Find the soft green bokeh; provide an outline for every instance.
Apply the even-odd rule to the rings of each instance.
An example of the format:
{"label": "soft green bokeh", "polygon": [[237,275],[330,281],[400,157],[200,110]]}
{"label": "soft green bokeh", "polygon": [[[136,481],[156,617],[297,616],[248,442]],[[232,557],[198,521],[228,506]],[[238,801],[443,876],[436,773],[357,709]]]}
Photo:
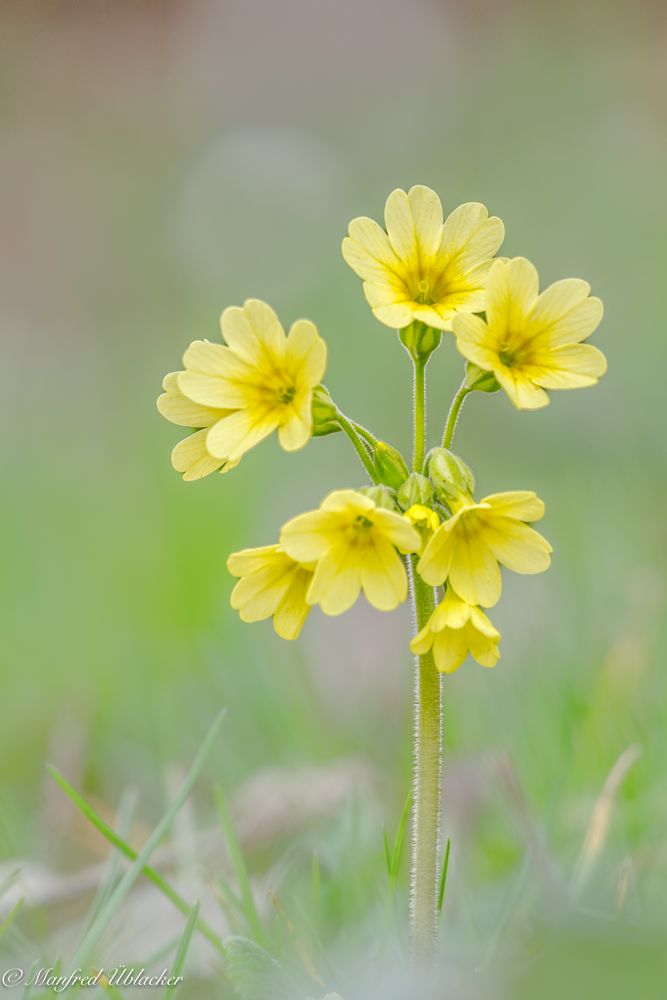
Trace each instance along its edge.
{"label": "soft green bokeh", "polygon": [[[479,492],[534,488],[548,503],[543,529],[555,546],[554,568],[544,577],[508,578],[494,620],[503,632],[502,661],[493,673],[469,664],[447,682],[445,829],[453,837],[451,887],[445,908],[450,947],[464,967],[530,952],[527,925],[563,920],[566,927],[532,972],[532,996],[578,961],[610,966],[615,937],[626,920],[650,947],[666,920],[665,657],[666,468],[664,394],[667,347],[663,316],[667,228],[664,72],[659,58],[664,36],[653,5],[362,3],[344,12],[296,0],[285,6],[250,4],[8,5],[3,14],[2,183],[3,303],[1,554],[2,722],[0,846],[5,857],[72,865],[91,859],[50,820],[54,799],[43,768],[49,758],[110,809],[130,782],[142,789],[141,820],[150,826],[162,811],[164,767],[191,759],[218,707],[228,707],[222,752],[207,776],[233,793],[256,769],[360,757],[379,774],[378,808],[348,823],[345,811],[304,840],[331,857],[324,883],[330,947],[343,954],[384,889],[381,824],[395,828],[409,782],[411,670],[406,608],[391,617],[356,609],[344,623],[313,614],[298,644],[281,643],[268,624],[244,627],[230,609],[225,558],[231,549],[271,542],[285,518],[316,504],[331,487],[362,484],[362,471],[342,436],[319,439],[295,456],[265,443],[229,475],[185,486],[168,464],[179,431],[158,418],[154,405],[163,373],[175,369],[190,339],[216,336],[219,310],[253,295],[268,299],[287,323],[301,315],[314,319],[330,347],[327,383],[341,407],[401,449],[409,449],[410,366],[394,334],[375,322],[338,248],[348,220],[359,213],[377,217],[392,186],[430,183],[450,208],[465,200],[482,200],[507,223],[504,253],[532,258],[544,283],[566,276],[585,276],[605,302],[606,318],[593,341],[607,353],[610,370],[598,389],[556,394],[550,407],[537,413],[516,413],[503,396],[478,394],[467,402],[455,445],[476,472]],[[635,743],[642,751],[615,793],[610,823],[576,907],[595,928],[579,932],[565,898],[597,797],[619,756]],[[429,427],[436,436],[463,365],[448,337],[430,364]],[[203,787],[199,807],[203,823],[213,809]],[[628,942],[626,969],[645,960]]]}

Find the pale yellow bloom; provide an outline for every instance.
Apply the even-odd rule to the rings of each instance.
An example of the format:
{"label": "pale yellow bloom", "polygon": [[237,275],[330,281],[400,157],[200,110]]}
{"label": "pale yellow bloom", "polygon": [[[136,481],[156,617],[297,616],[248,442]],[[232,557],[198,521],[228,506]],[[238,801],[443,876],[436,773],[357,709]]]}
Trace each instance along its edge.
{"label": "pale yellow bloom", "polygon": [[171,457],[174,469],[183,474],[184,481],[192,481],[200,479],[218,470],[226,472],[239,463],[211,455],[206,446],[208,428],[226,416],[230,411],[218,408],[204,406],[194,402],[183,395],[178,386],[178,378],[181,373],[175,372],[166,375],[163,381],[164,392],[157,400],[158,411],[167,419],[177,425],[197,430],[185,438],[174,447]]}
{"label": "pale yellow bloom", "polygon": [[283,449],[290,451],[302,448],[312,435],[311,399],[313,390],[323,377],[326,361],[326,346],[311,321],[296,320],[287,337],[274,311],[263,301],[249,299],[242,307],[229,307],[221,315],[221,327],[225,345],[202,340],[193,342],[184,355],[185,371],[178,376],[178,387],[185,396],[203,406],[230,411],[209,428],[206,438],[206,448],[213,455],[237,462],[250,449],[276,429]]}
{"label": "pale yellow bloom", "polygon": [[406,191],[398,189],[391,193],[385,205],[385,231],[374,221],[367,217],[356,218],[349,224],[349,235],[343,240],[342,251],[344,259],[363,281],[365,295],[378,321],[400,330],[416,320],[441,330],[451,330],[452,317],[458,312],[478,312],[484,310],[486,277],[494,256],[505,237],[501,219],[489,216],[486,207],[478,203],[466,203],[455,209],[443,223],[443,207],[436,192],[419,184]]}
{"label": "pale yellow bloom", "polygon": [[414,504],[404,512],[405,518],[416,528],[420,535],[421,541],[419,552],[422,553],[426,545],[440,524],[440,518],[436,512],[430,508],[420,504]]}
{"label": "pale yellow bloom", "polygon": [[426,547],[417,567],[422,578],[433,587],[448,582],[460,597],[469,604],[490,607],[497,603],[501,593],[501,576],[499,563],[518,573],[531,575],[548,569],[552,547],[544,537],[525,523],[539,520],[544,515],[544,505],[534,492],[515,491],[489,495],[478,503],[465,499],[450,518],[442,523]]}
{"label": "pale yellow bloom", "polygon": [[275,631],[282,639],[297,639],[311,606],[306,601],[306,594],[313,577],[313,570],[292,560],[278,544],[264,547],[248,549],[231,554],[227,562],[227,568],[232,575],[242,578],[236,583],[231,596],[231,607],[238,611],[243,622],[256,622],[272,616]]}
{"label": "pale yellow bloom", "polygon": [[535,268],[528,260],[519,257],[509,261],[495,261],[489,273],[486,294],[486,321],[474,315],[457,315],[452,324],[460,352],[480,368],[492,372],[517,408],[536,409],[550,402],[546,390],[569,389],[594,385],[607,369],[605,356],[594,346],[582,343],[595,331],[603,316],[603,305],[599,298],[591,297],[589,284],[579,279],[567,279],[556,282],[539,294],[539,278]]}
{"label": "pale yellow bloom", "polygon": [[410,645],[412,652],[420,656],[432,650],[436,667],[441,672],[452,673],[463,663],[469,652],[481,666],[494,667],[500,656],[498,645],[501,636],[481,609],[462,600],[449,586],[444,598],[434,611],[424,628],[415,636]]}
{"label": "pale yellow bloom", "polygon": [[337,490],[326,497],[319,509],[294,518],[283,527],[280,541],[284,550],[299,563],[316,563],[314,576],[307,595],[307,602],[320,605],[325,614],[338,615],[349,609],[356,601],[362,588],[369,603],[381,610],[391,610],[407,598],[407,579],[404,565],[397,549],[404,553],[417,551],[420,546],[420,536],[406,519],[394,512],[377,506],[369,497],[352,490]]}

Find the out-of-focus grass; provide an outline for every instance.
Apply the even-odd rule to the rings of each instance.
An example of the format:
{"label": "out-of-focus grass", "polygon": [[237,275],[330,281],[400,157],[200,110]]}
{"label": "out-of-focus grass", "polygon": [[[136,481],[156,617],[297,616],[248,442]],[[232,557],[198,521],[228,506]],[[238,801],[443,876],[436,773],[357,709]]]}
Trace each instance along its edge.
{"label": "out-of-focus grass", "polygon": [[[508,7],[462,24],[455,10],[397,4],[387,43],[391,51],[407,36],[410,78],[356,50],[347,74],[365,98],[351,108],[336,91],[336,60],[300,88],[297,58],[265,54],[265,79],[280,71],[278,91],[302,95],[281,109],[251,91],[231,101],[223,62],[243,35],[242,18],[210,49],[218,15],[203,5],[186,38],[160,21],[166,56],[151,49],[146,77],[140,47],[124,49],[132,19],[56,18],[44,34],[40,13],[5,14],[10,52],[4,70],[11,112],[4,121],[7,266],[5,276],[1,525],[2,726],[0,844],[5,857],[79,862],[74,846],[48,834],[53,795],[45,790],[44,760],[53,758],[79,785],[111,805],[130,782],[142,788],[141,819],[150,825],[162,810],[161,780],[166,763],[190,759],[216,710],[227,707],[223,753],[208,770],[209,780],[233,791],[260,767],[362,756],[382,774],[385,820],[394,827],[409,783],[411,667],[404,638],[408,616],[355,612],[343,623],[312,616],[298,645],[281,644],[268,625],[244,627],[229,609],[228,551],[273,540],[284,518],[318,502],[330,487],[362,482],[354,457],[338,437],[316,441],[303,453],[284,456],[272,442],[248,456],[234,474],[185,487],[168,465],[178,431],[161,422],[153,407],[162,373],[175,368],[189,339],[215,336],[218,310],[251,294],[269,297],[285,320],[307,314],[317,322],[331,349],[327,381],[343,408],[399,446],[408,449],[408,362],[394,336],[370,317],[357,280],[340,260],[339,241],[349,217],[363,212],[378,217],[390,187],[424,181],[439,189],[447,205],[483,199],[508,225],[504,252],[534,258],[545,283],[571,273],[588,277],[606,305],[606,319],[595,339],[609,357],[610,371],[598,389],[555,396],[552,406],[536,414],[515,413],[501,396],[472,398],[467,404],[456,445],[477,472],[480,491],[534,487],[548,503],[544,529],[556,548],[553,568],[546,577],[508,580],[495,617],[503,633],[503,661],[492,674],[469,664],[446,683],[448,760],[445,827],[453,842],[445,922],[452,944],[476,954],[490,947],[502,925],[511,941],[526,912],[553,917],[552,880],[562,889],[573,874],[596,798],[619,755],[636,743],[643,752],[619,788],[604,844],[578,906],[653,933],[665,923],[665,601],[665,456],[662,406],[667,344],[662,327],[666,215],[662,186],[666,164],[657,34],[646,20],[594,5],[588,12]],[[310,892],[310,857],[318,843],[326,855],[324,936],[332,950],[351,943],[373,914],[382,886],[382,818],[371,811],[356,824],[341,816],[306,840],[308,863],[293,874],[294,900]],[[430,411],[434,436],[460,375],[460,359],[448,341],[431,363]],[[441,63],[418,57],[417,37],[443,52]],[[125,51],[124,73],[107,56]],[[355,32],[374,34],[361,16]]]}

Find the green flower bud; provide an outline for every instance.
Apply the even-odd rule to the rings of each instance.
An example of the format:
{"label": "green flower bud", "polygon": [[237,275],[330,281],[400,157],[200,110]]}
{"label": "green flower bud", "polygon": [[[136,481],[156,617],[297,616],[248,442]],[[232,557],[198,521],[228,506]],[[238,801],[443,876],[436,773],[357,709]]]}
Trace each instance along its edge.
{"label": "green flower bud", "polygon": [[466,497],[472,497],[475,486],[474,476],[466,463],[452,452],[444,448],[435,448],[429,454],[427,461],[429,475],[436,489],[437,495],[448,504]]}
{"label": "green flower bud", "polygon": [[362,487],[357,491],[373,500],[376,506],[394,511],[396,511],[396,491],[382,485]]}
{"label": "green flower bud", "polygon": [[397,497],[398,505],[402,510],[406,510],[415,505],[428,506],[432,503],[434,496],[434,488],[432,483],[429,478],[419,473],[414,472],[410,474],[398,491]]}
{"label": "green flower bud", "polygon": [[397,489],[404,483],[409,474],[409,470],[405,461],[399,451],[383,441],[378,441],[375,446],[373,459],[376,473],[381,483]]}
{"label": "green flower bud", "polygon": [[472,391],[479,391],[491,393],[499,390],[500,386],[492,372],[483,369],[468,360],[466,367],[466,376],[465,383],[467,388]]}
{"label": "green flower bud", "polygon": [[432,328],[419,321],[416,321],[399,331],[399,338],[415,361],[425,361],[441,343],[442,337],[442,331]]}
{"label": "green flower bud", "polygon": [[313,427],[313,436],[324,436],[341,430],[337,420],[337,410],[326,387],[320,383],[313,391],[311,408]]}

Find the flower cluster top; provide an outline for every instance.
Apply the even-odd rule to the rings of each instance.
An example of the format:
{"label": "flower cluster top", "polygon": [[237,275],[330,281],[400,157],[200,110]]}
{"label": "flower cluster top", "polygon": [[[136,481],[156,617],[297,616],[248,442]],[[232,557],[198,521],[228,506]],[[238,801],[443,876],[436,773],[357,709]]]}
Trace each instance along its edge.
{"label": "flower cluster top", "polygon": [[[551,546],[531,525],[544,515],[544,503],[531,491],[511,491],[474,499],[474,475],[450,447],[461,407],[470,392],[503,390],[518,409],[536,409],[549,402],[548,390],[593,386],[606,369],[604,354],[586,342],[601,321],[603,308],[585,281],[565,278],[540,292],[537,270],[526,258],[495,258],[504,237],[503,223],[478,202],[461,205],[445,219],[438,195],[424,185],[392,192],[385,205],[385,228],[367,217],[353,220],[342,246],[343,257],[362,280],[367,300],[378,321],[397,330],[415,365],[415,444],[411,471],[400,452],[342,413],[323,384],[327,350],[312,321],[296,320],[287,334],[272,308],[257,299],[225,310],[221,317],[222,343],[195,340],[184,353],[183,370],[166,375],[157,407],[165,418],[190,431],[173,449],[172,464],[187,482],[236,467],[245,453],[275,431],[285,451],[300,449],[313,437],[342,431],[348,436],[364,466],[371,484],[329,493],[318,510],[299,515],[283,526],[276,544],[240,551],[229,556],[228,569],[237,579],[230,601],[246,623],[271,617],[277,634],[295,640],[314,604],[328,615],[340,615],[353,605],[362,591],[372,606],[388,612],[408,597],[408,569],[417,585],[435,589],[436,608],[410,644],[416,655],[431,653],[439,671],[452,672],[471,654],[482,666],[494,666],[499,657],[499,635],[484,610],[496,605],[501,593],[501,566],[523,575],[542,572],[549,566]],[[447,417],[441,445],[424,452],[424,368],[445,335],[452,338],[466,361],[464,378]]]}

